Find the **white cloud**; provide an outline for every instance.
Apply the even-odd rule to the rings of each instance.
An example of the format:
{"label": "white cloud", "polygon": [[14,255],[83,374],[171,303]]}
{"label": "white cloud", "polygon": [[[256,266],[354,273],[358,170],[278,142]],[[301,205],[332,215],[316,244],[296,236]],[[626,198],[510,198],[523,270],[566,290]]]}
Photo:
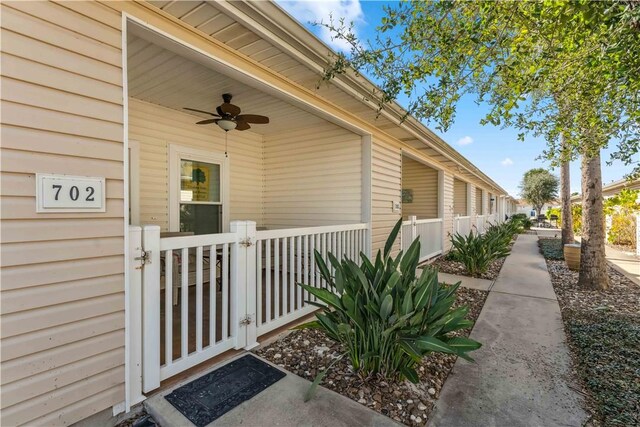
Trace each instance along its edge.
{"label": "white cloud", "polygon": [[[358,26],[365,24],[363,11],[359,0],[299,0],[295,1],[277,1],[279,5],[296,18],[296,19],[304,24],[319,22],[330,23],[330,15],[337,25],[340,18],[344,18],[345,24],[354,23],[353,31],[358,36]],[[339,39],[332,39],[332,33],[325,27],[321,26],[317,26],[318,34],[321,39],[333,48],[340,51],[350,51],[350,46],[346,41]]]}
{"label": "white cloud", "polygon": [[464,137],[458,140],[457,143],[459,145],[468,145],[472,143],[473,143],[473,138],[469,136],[464,136]]}
{"label": "white cloud", "polygon": [[504,166],[509,166],[513,165],[514,162],[509,158],[508,157],[501,161],[501,164]]}

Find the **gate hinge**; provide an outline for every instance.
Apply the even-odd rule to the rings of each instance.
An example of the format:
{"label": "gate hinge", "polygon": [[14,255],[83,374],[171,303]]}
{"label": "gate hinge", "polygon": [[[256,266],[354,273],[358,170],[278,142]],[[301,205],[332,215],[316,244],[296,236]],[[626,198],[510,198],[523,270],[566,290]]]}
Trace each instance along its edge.
{"label": "gate hinge", "polygon": [[244,246],[245,247],[249,247],[254,245],[256,243],[252,242],[251,238],[247,238],[240,241],[240,245]]}
{"label": "gate hinge", "polygon": [[141,261],[141,264],[135,269],[139,269],[141,268],[146,264],[151,264],[151,257],[152,251],[149,250],[147,251],[141,249],[141,255],[137,257],[134,258],[134,260]]}
{"label": "gate hinge", "polygon": [[251,324],[253,322],[252,319],[251,315],[247,315],[247,316],[241,319],[240,321],[240,325],[243,326],[247,326]]}

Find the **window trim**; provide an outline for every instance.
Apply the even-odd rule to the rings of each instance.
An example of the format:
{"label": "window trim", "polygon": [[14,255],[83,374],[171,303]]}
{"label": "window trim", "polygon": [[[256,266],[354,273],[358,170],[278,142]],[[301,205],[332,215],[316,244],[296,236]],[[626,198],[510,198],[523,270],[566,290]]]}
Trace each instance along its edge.
{"label": "window trim", "polygon": [[[173,144],[169,144],[169,155],[168,160],[169,178],[168,182],[169,222],[169,231],[179,231],[180,225],[180,180],[181,176],[180,171],[180,161],[184,159],[216,164],[220,164],[220,178],[221,182],[220,195],[220,202],[200,202],[200,204],[213,204],[218,205],[222,204],[222,232],[229,232],[229,204],[230,200],[229,179],[229,159],[222,153]],[[198,202],[189,202],[189,204],[198,204]]]}

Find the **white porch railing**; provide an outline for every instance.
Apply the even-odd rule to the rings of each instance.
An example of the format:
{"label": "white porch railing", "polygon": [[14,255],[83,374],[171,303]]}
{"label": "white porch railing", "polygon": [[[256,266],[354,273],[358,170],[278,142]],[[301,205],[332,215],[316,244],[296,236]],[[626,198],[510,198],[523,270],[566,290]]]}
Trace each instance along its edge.
{"label": "white porch railing", "polygon": [[402,222],[401,235],[401,246],[403,251],[406,251],[414,240],[419,236],[421,245],[420,256],[420,261],[423,261],[439,254],[442,253],[443,237],[443,221],[441,218],[417,220],[416,216],[410,216],[408,221]]}
{"label": "white porch railing", "polygon": [[359,252],[366,252],[366,240],[367,224],[355,224],[334,226],[258,231],[256,238],[256,298],[258,302],[256,320],[258,337],[314,311],[316,307],[305,302],[309,299],[309,294],[295,284],[302,283],[317,287],[326,286],[317,269],[314,254],[316,250],[321,253],[326,264],[331,268],[327,255],[329,252],[339,259],[346,257],[359,264]]}
{"label": "white porch railing", "polygon": [[460,234],[467,237],[472,229],[472,220],[471,216],[458,216],[454,218],[454,229],[455,233]]}
{"label": "white porch railing", "polygon": [[486,229],[487,220],[487,216],[485,215],[477,215],[476,218],[476,225],[475,223],[476,229],[478,234],[484,234],[484,233]]}
{"label": "white porch railing", "polygon": [[142,390],[147,392],[159,387],[161,381],[230,349],[250,348],[257,345],[257,337],[315,311],[316,307],[305,303],[309,296],[296,284],[304,283],[314,286],[325,286],[319,275],[313,254],[316,249],[322,254],[328,265],[327,253],[331,253],[339,259],[346,257],[357,260],[361,251],[366,253],[368,225],[364,224],[258,231],[253,221],[233,221],[230,233],[160,238],[159,226],[144,226],[141,234],[139,228],[132,228],[131,234],[133,251],[131,257],[133,282],[141,280],[142,291],[137,301],[132,301],[131,309],[142,311]]}

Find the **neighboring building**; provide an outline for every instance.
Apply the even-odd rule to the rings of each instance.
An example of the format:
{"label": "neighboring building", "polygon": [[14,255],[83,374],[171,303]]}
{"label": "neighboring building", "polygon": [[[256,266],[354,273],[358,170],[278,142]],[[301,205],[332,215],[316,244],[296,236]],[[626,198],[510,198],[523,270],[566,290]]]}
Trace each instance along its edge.
{"label": "neighboring building", "polygon": [[[230,349],[251,348],[263,334],[311,312],[293,282],[319,283],[312,255],[314,249],[353,257],[378,250],[396,222],[404,216],[430,245],[423,258],[449,250],[449,233],[499,221],[515,210],[514,202],[495,182],[418,121],[393,104],[378,114],[370,96],[375,86],[352,73],[318,85],[330,49],[272,2],[170,2],[10,2],[2,2],[2,250],[1,425],[68,425],[105,410],[121,413],[140,401],[163,381]],[[243,132],[235,107],[223,107],[239,127],[226,133],[222,124],[195,125],[214,116],[186,110],[184,106],[214,112],[226,92],[245,113],[268,116],[269,124],[255,124]]]}
{"label": "neighboring building", "polygon": [[[636,190],[640,190],[640,178],[636,178],[635,180],[631,180],[623,179],[609,183],[610,184],[603,184],[602,191],[603,197],[607,198],[615,195],[619,193],[622,189]],[[571,203],[578,203],[582,201],[582,198],[580,194],[578,194],[571,197]]]}

